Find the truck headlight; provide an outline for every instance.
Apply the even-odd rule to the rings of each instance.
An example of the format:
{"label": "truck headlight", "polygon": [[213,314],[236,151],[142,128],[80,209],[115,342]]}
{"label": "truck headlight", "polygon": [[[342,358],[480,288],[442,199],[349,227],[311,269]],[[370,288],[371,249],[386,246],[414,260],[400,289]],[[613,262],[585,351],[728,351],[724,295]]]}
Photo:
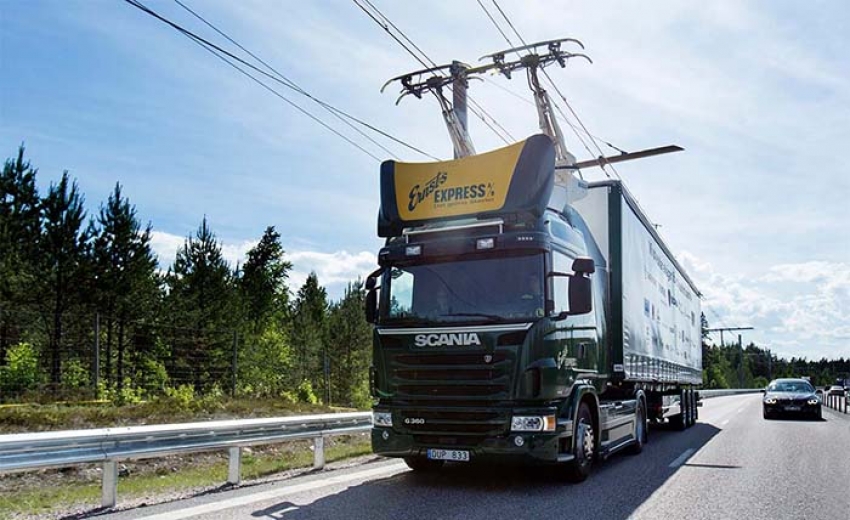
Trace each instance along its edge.
{"label": "truck headlight", "polygon": [[516,416],[512,417],[511,426],[511,431],[555,431],[556,425],[556,419],[554,415],[547,415],[545,416]]}
{"label": "truck headlight", "polygon": [[392,416],[391,412],[373,412],[373,426],[378,427],[392,427]]}

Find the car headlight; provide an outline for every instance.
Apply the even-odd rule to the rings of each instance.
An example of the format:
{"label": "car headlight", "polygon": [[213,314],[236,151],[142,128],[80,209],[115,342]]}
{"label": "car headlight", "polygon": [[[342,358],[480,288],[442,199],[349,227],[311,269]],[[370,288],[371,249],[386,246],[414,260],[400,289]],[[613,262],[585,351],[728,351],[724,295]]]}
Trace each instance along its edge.
{"label": "car headlight", "polygon": [[777,400],[774,398],[768,398],[764,400],[764,403],[770,405],[776,404]]}
{"label": "car headlight", "polygon": [[373,425],[377,427],[392,427],[392,416],[391,412],[373,412]]}
{"label": "car headlight", "polygon": [[820,403],[820,401],[816,398],[812,398],[807,401],[808,405],[816,405]]}
{"label": "car headlight", "polygon": [[511,426],[511,431],[555,431],[556,425],[556,419],[554,415],[547,415],[545,416],[516,416],[512,417]]}

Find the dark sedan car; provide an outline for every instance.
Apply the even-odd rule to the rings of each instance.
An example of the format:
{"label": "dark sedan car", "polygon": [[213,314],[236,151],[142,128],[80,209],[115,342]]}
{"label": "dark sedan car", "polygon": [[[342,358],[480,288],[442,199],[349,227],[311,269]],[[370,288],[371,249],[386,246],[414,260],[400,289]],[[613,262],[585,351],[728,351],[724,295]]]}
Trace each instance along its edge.
{"label": "dark sedan car", "polygon": [[771,382],[766,389],[763,399],[763,415],[766,420],[779,415],[793,414],[798,415],[804,415],[821,420],[822,415],[820,398],[816,395],[814,387],[809,382],[802,379],[778,379]]}

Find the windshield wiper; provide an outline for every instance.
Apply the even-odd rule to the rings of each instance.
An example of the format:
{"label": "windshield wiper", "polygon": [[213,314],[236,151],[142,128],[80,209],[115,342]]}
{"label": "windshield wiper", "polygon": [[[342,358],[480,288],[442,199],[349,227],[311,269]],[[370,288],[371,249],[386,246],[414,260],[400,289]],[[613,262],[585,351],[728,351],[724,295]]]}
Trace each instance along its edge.
{"label": "windshield wiper", "polygon": [[489,319],[495,321],[505,321],[505,318],[497,315],[492,314],[480,313],[450,313],[448,314],[441,314],[440,317],[479,317]]}

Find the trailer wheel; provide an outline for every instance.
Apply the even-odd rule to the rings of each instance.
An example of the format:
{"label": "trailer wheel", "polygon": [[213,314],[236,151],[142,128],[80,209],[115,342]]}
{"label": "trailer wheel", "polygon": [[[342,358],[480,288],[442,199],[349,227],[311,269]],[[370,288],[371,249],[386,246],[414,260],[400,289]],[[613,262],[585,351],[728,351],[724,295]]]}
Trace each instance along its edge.
{"label": "trailer wheel", "polygon": [[596,442],[591,413],[587,403],[581,403],[578,412],[573,433],[573,451],[574,459],[565,465],[564,477],[569,482],[577,483],[583,481],[590,475],[593,461],[596,449]]}
{"label": "trailer wheel", "polygon": [[679,397],[680,413],[674,416],[670,419],[671,425],[676,429],[681,431],[686,429],[688,426],[687,412],[688,408],[687,401],[687,391],[681,390]]}
{"label": "trailer wheel", "polygon": [[685,390],[686,404],[686,408],[687,412],[686,417],[686,428],[689,428],[695,424],[695,419],[694,414],[695,408],[693,399],[694,395],[692,390]]}
{"label": "trailer wheel", "polygon": [[635,420],[635,442],[627,449],[627,453],[634,455],[641,453],[648,438],[648,426],[646,408],[643,400],[639,400]]}
{"label": "trailer wheel", "polygon": [[691,406],[692,412],[691,417],[692,419],[691,424],[692,426],[696,424],[698,420],[699,415],[698,400],[698,392],[692,389],[690,392],[691,396]]}
{"label": "trailer wheel", "polygon": [[425,457],[417,456],[410,457],[405,457],[404,461],[409,468],[416,472],[423,473],[438,471],[444,464],[444,460],[432,460]]}

